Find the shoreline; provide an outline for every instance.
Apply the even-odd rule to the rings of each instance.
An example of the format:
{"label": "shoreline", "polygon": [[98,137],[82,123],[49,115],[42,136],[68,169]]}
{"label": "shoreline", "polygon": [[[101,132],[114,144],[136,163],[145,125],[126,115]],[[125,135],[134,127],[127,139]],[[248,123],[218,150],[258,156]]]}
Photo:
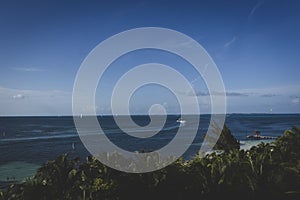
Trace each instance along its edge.
{"label": "shoreline", "polygon": [[[8,165],[5,169],[9,169],[14,172],[18,171],[18,169],[21,169],[18,174],[20,174],[20,172],[25,171],[29,171],[31,172],[21,173],[24,175],[19,176],[15,176],[14,174],[14,180],[6,180],[0,179],[0,190],[2,187],[6,187],[10,185],[12,184],[10,183],[19,183],[23,182],[27,178],[33,177],[36,173],[37,169],[41,167],[43,165],[37,165],[28,163],[18,162],[12,162],[1,165],[0,166],[0,171],[1,169],[1,167]],[[276,141],[274,140],[241,140],[240,149],[245,151],[249,150],[253,147],[259,145],[257,144],[263,143],[267,144]],[[196,156],[192,156],[191,158],[186,160],[187,161],[192,159]],[[12,177],[10,176],[12,175],[8,176],[6,177]],[[219,151],[221,150],[217,150],[215,151]],[[27,170],[26,170],[26,166],[27,166]],[[2,173],[2,177],[4,177],[3,175]],[[0,172],[1,175],[1,171]]]}

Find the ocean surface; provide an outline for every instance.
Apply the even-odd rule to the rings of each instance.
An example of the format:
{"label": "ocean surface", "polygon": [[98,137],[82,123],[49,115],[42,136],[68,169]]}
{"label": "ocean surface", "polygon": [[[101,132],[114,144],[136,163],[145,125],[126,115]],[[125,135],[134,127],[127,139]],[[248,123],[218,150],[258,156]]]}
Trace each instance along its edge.
{"label": "ocean surface", "polygon": [[[54,159],[60,154],[67,153],[72,157],[79,157],[84,161],[90,154],[85,148],[78,136],[72,117],[0,117],[0,184],[9,181],[18,181],[23,180],[27,177],[34,175],[37,168],[47,161]],[[230,129],[235,137],[242,142],[241,148],[247,149],[261,141],[256,141],[246,140],[246,135],[252,134],[253,130],[260,130],[261,134],[276,137],[281,136],[285,130],[290,129],[292,125],[300,126],[300,114],[231,114],[226,116],[226,124]],[[98,117],[98,120],[107,137],[114,143],[120,147],[129,151],[152,151],[160,148],[168,144],[174,137],[180,125],[184,125],[184,131],[193,131],[194,123],[193,116],[186,118],[186,123],[181,124],[176,121],[181,116],[169,115],[162,130],[157,134],[149,138],[142,139],[129,136],[119,129],[112,116],[106,116]],[[210,121],[210,115],[201,115],[196,137],[193,143],[183,156],[186,159],[193,157],[200,149],[203,136],[206,132]],[[133,120],[139,125],[144,126],[150,122],[149,116],[133,116]],[[127,130],[134,132],[135,128],[127,127]],[[152,131],[157,127],[150,127]]]}

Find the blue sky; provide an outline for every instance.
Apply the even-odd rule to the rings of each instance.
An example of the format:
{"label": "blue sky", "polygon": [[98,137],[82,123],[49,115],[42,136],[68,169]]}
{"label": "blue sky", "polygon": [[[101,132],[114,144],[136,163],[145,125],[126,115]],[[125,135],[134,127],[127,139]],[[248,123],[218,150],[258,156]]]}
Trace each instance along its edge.
{"label": "blue sky", "polygon": [[[296,1],[162,1],[89,1],[85,3],[81,1],[27,1],[0,1],[0,115],[71,115],[72,90],[77,71],[84,59],[92,49],[102,41],[115,34],[129,29],[141,27],[163,27],[179,31],[191,37],[197,41],[206,49],[217,65],[221,73],[227,93],[227,109],[229,113],[300,113],[300,60],[299,56],[300,48],[300,3]],[[192,82],[199,99],[203,102],[202,112],[209,112],[209,100],[203,89],[203,81],[191,70],[185,68],[186,64],[168,54],[160,55],[158,51],[138,52],[131,57],[120,59],[119,64],[128,66],[149,61],[162,61],[175,66],[181,66],[182,73]],[[152,86],[136,94],[131,106],[134,113],[145,113],[151,104],[158,103],[165,105],[170,113],[177,112],[177,105],[173,96],[163,89]],[[123,71],[118,67],[118,62],[99,86],[97,98],[97,111],[101,114],[109,113],[109,95],[111,86]],[[106,89],[101,89],[102,84],[107,85]]]}

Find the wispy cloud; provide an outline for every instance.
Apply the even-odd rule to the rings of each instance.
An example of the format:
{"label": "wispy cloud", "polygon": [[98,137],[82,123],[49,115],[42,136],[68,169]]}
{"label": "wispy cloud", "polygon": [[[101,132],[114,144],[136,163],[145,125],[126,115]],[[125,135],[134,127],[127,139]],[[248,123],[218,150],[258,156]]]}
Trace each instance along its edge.
{"label": "wispy cloud", "polygon": [[[217,96],[224,95],[224,92],[217,92],[217,91],[209,93],[208,91],[196,91],[195,93],[191,92],[187,92],[186,95],[191,96],[195,95],[194,94],[199,97],[202,96],[208,96],[212,95]],[[250,95],[250,94],[242,92],[225,92],[226,96],[237,97],[246,97]]]}
{"label": "wispy cloud", "polygon": [[13,95],[13,99],[24,99],[26,97],[24,95],[20,94],[15,94],[17,95]]}
{"label": "wispy cloud", "polygon": [[[202,79],[201,75],[200,77],[199,75],[198,77],[191,81],[190,84],[193,85],[198,81]],[[206,72],[207,65],[205,66],[205,70]]]}
{"label": "wispy cloud", "polygon": [[239,92],[226,92],[226,96],[239,97],[246,97],[250,95],[251,94]]}
{"label": "wispy cloud", "polygon": [[225,43],[224,46],[226,48],[230,47],[236,40],[236,36],[234,36],[231,40]]}
{"label": "wispy cloud", "polygon": [[174,49],[182,48],[186,48],[193,47],[195,43],[195,41],[191,39],[185,39],[187,40],[178,41],[170,40],[164,41],[164,44],[162,45],[165,45],[169,47],[170,48],[176,48]]}
{"label": "wispy cloud", "polygon": [[[228,112],[236,112],[249,113],[260,112],[267,113],[265,112],[284,113],[300,113],[300,98],[299,93],[300,89],[300,85],[289,85],[289,86],[269,88],[253,88],[243,89],[227,90],[226,93],[227,98]],[[185,99],[187,103],[189,99],[196,98],[199,103],[199,105],[206,109],[205,112],[210,112],[211,101],[210,96],[219,96],[224,95],[224,92],[218,91],[212,91],[210,92],[206,89],[194,88],[194,91],[180,91],[182,92],[175,91],[179,94]],[[198,79],[194,79],[193,83],[199,80]]]}
{"label": "wispy cloud", "polygon": [[264,3],[264,1],[259,1],[251,10],[248,16],[248,19],[249,21],[254,14]]}
{"label": "wispy cloud", "polygon": [[267,98],[271,97],[280,96],[279,94],[264,94],[260,95],[260,97],[264,97]]}
{"label": "wispy cloud", "polygon": [[293,100],[292,98],[292,103],[295,104],[299,104],[300,102],[300,98],[294,98]]}
{"label": "wispy cloud", "polygon": [[14,68],[10,68],[15,71],[30,72],[42,72],[46,71],[46,70],[42,68],[30,67],[12,67]]}
{"label": "wispy cloud", "polygon": [[300,104],[300,97],[298,96],[296,96],[292,95],[294,96],[290,96],[291,100],[291,103],[295,105],[296,105]]}
{"label": "wispy cloud", "polygon": [[56,90],[29,90],[8,88],[0,86],[0,116],[21,115],[54,115],[71,114],[71,101],[72,97],[71,92],[68,92]]}

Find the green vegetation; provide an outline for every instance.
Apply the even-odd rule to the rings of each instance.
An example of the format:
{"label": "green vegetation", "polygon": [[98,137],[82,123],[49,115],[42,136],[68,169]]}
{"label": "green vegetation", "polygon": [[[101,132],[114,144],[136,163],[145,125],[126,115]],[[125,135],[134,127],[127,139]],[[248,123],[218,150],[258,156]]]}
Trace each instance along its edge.
{"label": "green vegetation", "polygon": [[155,172],[140,174],[130,174],[117,171],[107,167],[102,164],[94,158],[88,158],[87,162],[80,164],[78,159],[69,160],[67,155],[60,156],[55,160],[47,163],[39,169],[36,175],[31,179],[26,180],[24,183],[12,185],[9,189],[0,193],[0,199],[45,199],[70,199],[74,200],[89,199],[162,199],[218,199],[216,198],[228,199],[300,199],[300,129],[294,127],[290,130],[286,131],[282,137],[278,138],[275,142],[268,144],[262,143],[246,151],[235,148],[228,149],[222,154],[213,153],[202,158],[198,155],[189,161],[184,161],[180,159],[167,167]]}
{"label": "green vegetation", "polygon": [[238,149],[240,148],[240,144],[238,140],[233,136],[229,128],[225,125],[224,126],[222,130],[218,130],[220,129],[216,126],[218,125],[214,125],[215,132],[221,132],[220,136],[215,146],[214,147],[215,150],[223,150],[227,152],[231,150]]}

